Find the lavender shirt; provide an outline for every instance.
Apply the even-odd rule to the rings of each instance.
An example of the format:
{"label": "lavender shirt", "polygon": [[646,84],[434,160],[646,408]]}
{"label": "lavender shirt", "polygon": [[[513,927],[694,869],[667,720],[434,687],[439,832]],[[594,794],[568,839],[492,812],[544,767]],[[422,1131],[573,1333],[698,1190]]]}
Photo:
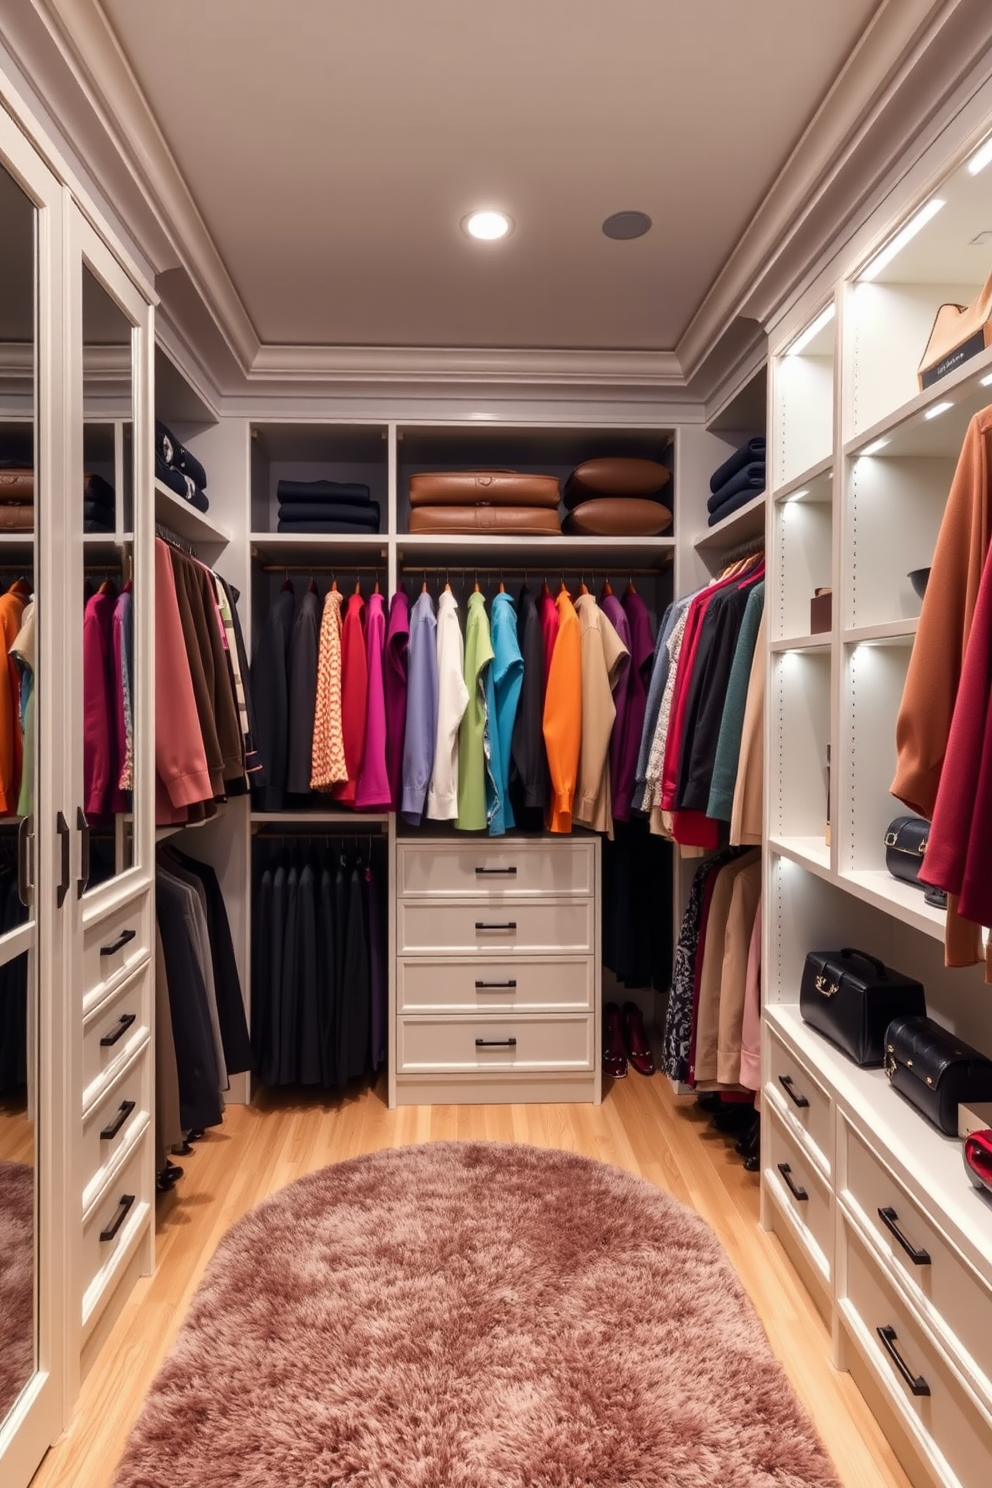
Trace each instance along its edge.
{"label": "lavender shirt", "polygon": [[433,600],[428,592],[422,592],[411,610],[408,662],[407,704],[402,769],[401,816],[409,825],[419,826],[422,820],[433,766],[436,739],[438,704],[438,676],[436,646],[436,618]]}

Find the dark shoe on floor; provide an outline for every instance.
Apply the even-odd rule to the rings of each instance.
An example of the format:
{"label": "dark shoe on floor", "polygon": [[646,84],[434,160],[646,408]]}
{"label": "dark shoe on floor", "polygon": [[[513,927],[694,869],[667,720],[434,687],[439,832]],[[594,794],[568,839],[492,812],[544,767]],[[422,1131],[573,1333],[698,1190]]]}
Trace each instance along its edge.
{"label": "dark shoe on floor", "polygon": [[699,1108],[711,1114],[717,1110],[722,1108],[722,1097],[719,1091],[705,1091],[697,1094],[696,1103]]}
{"label": "dark shoe on floor", "polygon": [[760,1151],[753,1152],[744,1157],[743,1164],[744,1170],[750,1173],[757,1173],[760,1169]]}
{"label": "dark shoe on floor", "polygon": [[750,1126],[754,1119],[754,1109],[752,1103],[728,1103],[724,1102],[713,1117],[713,1124],[722,1134],[737,1136],[743,1134]]}
{"label": "dark shoe on floor", "polygon": [[655,1065],[650,1043],[646,1034],[641,1011],[635,1002],[627,1001],[623,1008],[623,1028],[626,1057],[635,1070],[646,1077],[655,1074]]}
{"label": "dark shoe on floor", "polygon": [[615,1079],[625,1078],[627,1072],[627,1062],[624,1046],[622,1018],[619,1004],[609,1001],[603,1007],[603,1038],[602,1061],[603,1073]]}
{"label": "dark shoe on floor", "polygon": [[760,1116],[755,1116],[752,1123],[745,1131],[735,1144],[735,1150],[742,1155],[746,1155],[747,1151],[754,1146],[760,1135]]}

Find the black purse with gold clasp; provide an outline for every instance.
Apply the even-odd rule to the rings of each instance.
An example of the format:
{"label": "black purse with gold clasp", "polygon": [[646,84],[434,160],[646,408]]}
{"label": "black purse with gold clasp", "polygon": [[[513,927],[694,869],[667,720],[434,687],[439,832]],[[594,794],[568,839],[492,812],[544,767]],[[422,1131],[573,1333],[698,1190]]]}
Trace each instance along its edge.
{"label": "black purse with gold clasp", "polygon": [[800,1011],[804,1021],[843,1051],[848,1058],[864,1068],[883,1064],[886,1030],[893,1020],[903,1015],[926,1016],[925,993],[921,983],[886,967],[882,961],[860,950],[845,947],[839,951],[811,952],[807,954],[800,987]]}

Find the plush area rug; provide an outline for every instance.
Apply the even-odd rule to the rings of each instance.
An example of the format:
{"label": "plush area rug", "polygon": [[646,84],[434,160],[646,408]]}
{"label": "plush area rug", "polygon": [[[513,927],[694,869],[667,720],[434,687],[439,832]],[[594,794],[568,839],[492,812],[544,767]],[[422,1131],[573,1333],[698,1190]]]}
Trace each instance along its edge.
{"label": "plush area rug", "polygon": [[556,1488],[836,1488],[836,1478],[716,1237],[703,1222],[658,1189],[608,1166],[562,1152],[503,1144],[434,1144],[387,1151],[325,1169],[278,1192],[239,1222],[222,1241],[134,1429],[116,1477],[117,1488]]}
{"label": "plush area rug", "polygon": [[0,1425],[34,1371],[34,1315],[33,1296],[35,1251],[33,1233],[34,1201],[34,1170],[25,1164],[0,1160]]}

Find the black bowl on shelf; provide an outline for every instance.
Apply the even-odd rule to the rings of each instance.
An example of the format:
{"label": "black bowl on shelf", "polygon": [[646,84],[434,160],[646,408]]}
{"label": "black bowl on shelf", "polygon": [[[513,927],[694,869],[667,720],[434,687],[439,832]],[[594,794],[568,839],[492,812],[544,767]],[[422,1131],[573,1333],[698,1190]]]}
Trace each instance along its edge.
{"label": "black bowl on shelf", "polygon": [[909,572],[908,577],[917,596],[922,600],[925,594],[931,571],[931,567],[926,567]]}

